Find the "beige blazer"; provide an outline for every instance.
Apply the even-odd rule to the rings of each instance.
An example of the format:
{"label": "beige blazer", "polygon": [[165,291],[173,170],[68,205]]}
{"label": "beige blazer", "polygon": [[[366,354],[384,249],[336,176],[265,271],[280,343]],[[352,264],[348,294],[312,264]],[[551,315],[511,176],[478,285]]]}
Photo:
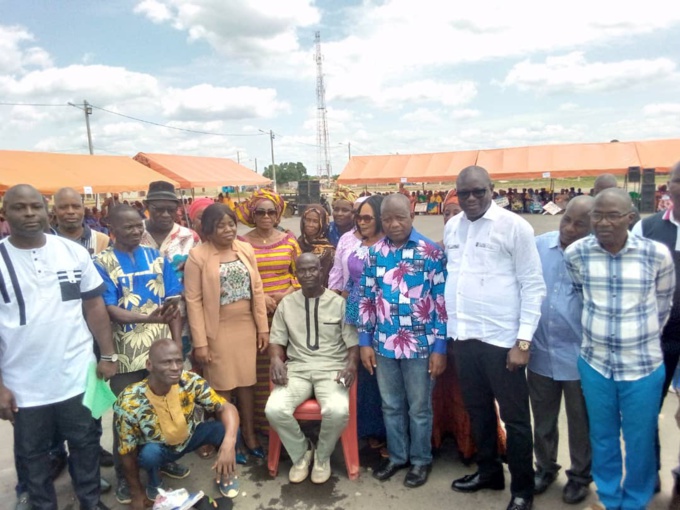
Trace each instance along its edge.
{"label": "beige blazer", "polygon": [[[191,249],[184,270],[184,277],[185,297],[192,340],[192,344],[194,348],[207,346],[209,340],[214,341],[217,337],[219,322],[220,300],[220,283],[219,272],[220,258],[218,250],[210,241]],[[238,240],[233,240],[233,248],[238,258],[246,267],[250,274],[252,298],[252,312],[258,333],[265,333],[269,331],[265,301],[262,281],[258,269],[254,251],[251,245]]]}

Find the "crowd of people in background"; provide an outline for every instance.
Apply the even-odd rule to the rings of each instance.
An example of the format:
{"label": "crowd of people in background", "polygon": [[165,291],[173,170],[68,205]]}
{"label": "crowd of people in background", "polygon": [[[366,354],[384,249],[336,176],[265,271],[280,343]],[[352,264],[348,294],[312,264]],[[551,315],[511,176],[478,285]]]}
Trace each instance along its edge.
{"label": "crowd of people in background", "polygon": [[[432,449],[451,433],[465,462],[477,462],[477,471],[451,482],[459,494],[506,487],[501,459],[506,457],[511,477],[509,510],[527,510],[557,477],[557,418],[563,397],[568,418],[570,467],[562,499],[570,505],[584,501],[594,480],[600,500],[589,509],[645,508],[659,487],[660,451],[657,416],[680,359],[680,292],[674,265],[679,263],[680,163],[658,195],[664,210],[640,222],[629,195],[609,176],[599,176],[593,190],[495,189],[485,169],[474,166],[462,170],[452,191],[410,191],[402,185],[396,193],[360,193],[339,185],[328,202],[308,205],[301,214],[299,237],[280,225],[287,204],[277,192],[264,187],[240,202],[221,192],[216,198],[179,198],[171,182],[151,182],[143,201],[128,201],[113,193],[99,209],[86,207],[77,191],[66,187],[54,195],[52,204],[30,185],[14,186],[3,196],[3,238],[0,253],[0,417],[13,421],[18,510],[57,508],[52,481],[65,464],[67,442],[69,469],[81,509],[106,509],[99,495],[112,486],[100,476],[99,465],[115,465],[115,500],[139,510],[157,497],[166,477],[181,479],[191,474],[180,458],[190,451],[213,461],[219,493],[233,499],[241,489],[236,465],[267,457],[262,438],[275,433],[290,456],[289,482],[325,483],[331,475],[330,456],[349,418],[349,396],[356,383],[358,434],[382,457],[372,476],[382,482],[406,469],[403,485],[412,489],[426,484],[433,464]],[[112,455],[100,443],[102,424],[83,406],[82,395],[90,365],[115,393]],[[304,434],[293,415],[297,406],[314,394],[324,416],[316,445]],[[562,209],[559,230],[535,238],[531,225],[517,213],[539,213],[550,200]],[[413,228],[415,214],[444,214],[442,238],[430,240]],[[680,492],[680,471],[675,470],[675,492]],[[625,442],[625,474],[619,437]],[[239,222],[250,229],[238,235]],[[49,337],[51,350],[41,345]]]}

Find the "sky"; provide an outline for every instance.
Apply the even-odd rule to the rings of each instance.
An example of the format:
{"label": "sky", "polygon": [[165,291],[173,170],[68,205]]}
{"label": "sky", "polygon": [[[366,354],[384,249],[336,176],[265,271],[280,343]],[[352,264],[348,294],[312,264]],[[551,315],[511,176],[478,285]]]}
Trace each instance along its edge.
{"label": "sky", "polygon": [[273,131],[275,162],[302,161],[313,176],[324,162],[318,161],[315,32],[320,31],[332,174],[340,173],[351,156],[437,152],[557,143],[623,141],[680,137],[680,1],[572,0],[568,2],[480,0],[459,3],[440,0],[114,0],[0,0],[0,149],[88,153],[84,112],[73,104],[91,103],[90,123],[95,153],[132,156],[139,152],[228,157],[261,172],[271,161],[269,130]]}

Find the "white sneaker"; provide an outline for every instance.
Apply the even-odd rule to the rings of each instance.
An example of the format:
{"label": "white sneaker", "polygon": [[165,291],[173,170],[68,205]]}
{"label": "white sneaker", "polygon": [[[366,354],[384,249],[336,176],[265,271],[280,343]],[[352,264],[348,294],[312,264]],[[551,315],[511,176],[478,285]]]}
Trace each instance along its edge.
{"label": "white sneaker", "polygon": [[314,450],[310,443],[310,449],[307,450],[303,456],[298,462],[294,463],[289,472],[289,481],[292,483],[300,483],[306,479],[309,474],[309,470]]}
{"label": "white sneaker", "polygon": [[322,484],[326,482],[331,477],[330,459],[327,459],[323,462],[319,460],[317,455],[315,451],[314,460],[314,465],[312,471],[311,477],[311,481],[316,484]]}

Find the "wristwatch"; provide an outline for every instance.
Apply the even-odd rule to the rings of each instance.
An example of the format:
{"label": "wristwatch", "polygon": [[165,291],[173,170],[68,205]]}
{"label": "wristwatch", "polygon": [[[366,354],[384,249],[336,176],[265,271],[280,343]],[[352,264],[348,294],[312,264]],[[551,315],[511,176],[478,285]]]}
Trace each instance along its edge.
{"label": "wristwatch", "polygon": [[111,355],[101,355],[100,358],[101,361],[111,362],[115,362],[114,363],[118,361],[118,355],[119,354],[115,353]]}
{"label": "wristwatch", "polygon": [[519,349],[520,351],[525,352],[529,351],[531,344],[531,342],[524,340],[517,340],[516,345]]}

